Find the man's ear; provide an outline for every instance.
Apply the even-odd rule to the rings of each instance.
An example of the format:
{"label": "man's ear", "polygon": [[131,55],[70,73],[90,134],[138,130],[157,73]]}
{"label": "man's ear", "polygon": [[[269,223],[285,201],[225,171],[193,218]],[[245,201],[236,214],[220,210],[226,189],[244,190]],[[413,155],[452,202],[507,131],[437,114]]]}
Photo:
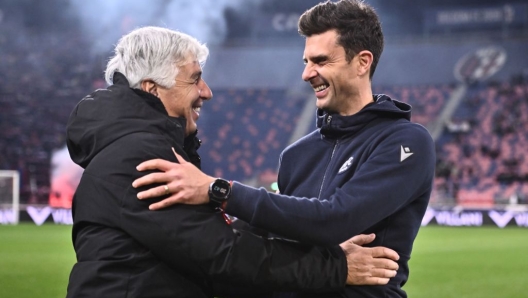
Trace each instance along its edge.
{"label": "man's ear", "polygon": [[368,75],[373,61],[373,54],[369,51],[365,50],[360,52],[359,52],[357,56],[358,58],[358,75]]}
{"label": "man's ear", "polygon": [[150,80],[145,80],[141,82],[141,90],[142,90],[151,94],[157,97],[158,97],[158,89],[157,91],[158,86],[154,81]]}

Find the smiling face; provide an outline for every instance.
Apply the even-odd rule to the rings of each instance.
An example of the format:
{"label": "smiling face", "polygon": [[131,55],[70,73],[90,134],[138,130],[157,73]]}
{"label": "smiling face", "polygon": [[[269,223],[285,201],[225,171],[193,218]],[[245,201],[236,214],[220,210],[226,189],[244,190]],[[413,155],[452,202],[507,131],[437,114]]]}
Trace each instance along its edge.
{"label": "smiling face", "polygon": [[344,48],[338,44],[338,33],[334,30],[330,30],[323,33],[312,35],[306,38],[304,56],[305,68],[302,75],[303,80],[309,82],[314,90],[317,100],[316,104],[318,108],[331,112],[335,112],[344,115],[350,115],[358,111],[359,102],[362,102],[361,96],[364,83],[364,74],[361,67],[361,62],[360,55],[354,56],[351,61],[347,61]]}
{"label": "smiling face", "polygon": [[157,95],[163,103],[169,115],[175,117],[182,117],[186,119],[186,137],[197,130],[197,126],[196,122],[199,117],[201,108],[204,100],[208,100],[212,98],[212,92],[206,83],[202,78],[202,70],[200,65],[197,61],[193,61],[180,66],[178,74],[175,79],[176,83],[170,88],[165,88],[156,84]]}

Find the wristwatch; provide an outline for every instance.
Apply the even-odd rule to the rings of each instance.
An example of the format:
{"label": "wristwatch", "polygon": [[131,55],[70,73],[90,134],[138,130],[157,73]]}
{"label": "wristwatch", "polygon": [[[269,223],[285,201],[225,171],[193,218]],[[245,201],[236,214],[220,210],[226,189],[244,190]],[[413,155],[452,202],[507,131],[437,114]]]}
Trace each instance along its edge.
{"label": "wristwatch", "polygon": [[217,209],[222,209],[222,205],[228,200],[231,193],[231,184],[229,181],[219,178],[210,184],[208,193],[209,195],[209,204],[212,208]]}

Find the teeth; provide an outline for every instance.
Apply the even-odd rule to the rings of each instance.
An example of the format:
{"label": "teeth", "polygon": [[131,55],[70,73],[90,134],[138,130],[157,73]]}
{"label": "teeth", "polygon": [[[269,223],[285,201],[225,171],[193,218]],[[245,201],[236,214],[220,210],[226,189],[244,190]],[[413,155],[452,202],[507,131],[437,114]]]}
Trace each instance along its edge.
{"label": "teeth", "polygon": [[196,107],[192,109],[197,113],[200,113],[201,107]]}
{"label": "teeth", "polygon": [[325,85],[319,85],[321,86],[314,87],[314,90],[317,92],[321,91],[327,88],[329,86]]}

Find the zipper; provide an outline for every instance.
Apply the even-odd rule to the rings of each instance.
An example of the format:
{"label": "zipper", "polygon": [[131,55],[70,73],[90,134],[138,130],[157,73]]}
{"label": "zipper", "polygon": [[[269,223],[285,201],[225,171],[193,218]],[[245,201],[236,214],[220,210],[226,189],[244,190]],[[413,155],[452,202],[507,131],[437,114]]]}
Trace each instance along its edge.
{"label": "zipper", "polygon": [[[339,142],[337,139],[334,145],[330,159],[331,160],[327,163],[327,167],[326,167],[322,182],[321,183],[320,190],[318,196],[319,201],[321,196],[321,195],[324,184],[326,177],[327,172],[332,160],[337,147]],[[328,117],[330,118],[329,120],[332,118]]]}

